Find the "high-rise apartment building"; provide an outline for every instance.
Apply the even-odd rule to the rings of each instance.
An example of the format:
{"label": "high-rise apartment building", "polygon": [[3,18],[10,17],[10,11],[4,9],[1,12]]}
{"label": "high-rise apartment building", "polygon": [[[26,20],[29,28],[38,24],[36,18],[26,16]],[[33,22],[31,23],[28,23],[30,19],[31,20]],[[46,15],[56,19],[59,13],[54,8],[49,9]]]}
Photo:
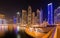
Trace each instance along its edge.
{"label": "high-rise apartment building", "polygon": [[40,24],[43,22],[43,12],[41,8],[41,10],[37,9],[36,13],[37,11],[37,23]]}
{"label": "high-rise apartment building", "polygon": [[27,24],[27,11],[26,10],[22,10],[22,19],[21,20],[22,24]]}
{"label": "high-rise apartment building", "polygon": [[32,25],[36,24],[35,23],[35,12],[33,12],[32,15]]}
{"label": "high-rise apartment building", "polygon": [[36,12],[37,14],[36,18],[38,19],[36,19],[38,24],[40,24],[40,20],[39,22],[40,18],[40,10],[38,8]]}
{"label": "high-rise apartment building", "polygon": [[54,24],[60,24],[60,6],[58,7],[56,7],[58,8],[54,10]]}
{"label": "high-rise apartment building", "polygon": [[32,18],[31,20],[32,14],[31,16],[32,10],[31,6],[29,6],[28,9],[28,25],[31,26],[32,22],[31,23]]}

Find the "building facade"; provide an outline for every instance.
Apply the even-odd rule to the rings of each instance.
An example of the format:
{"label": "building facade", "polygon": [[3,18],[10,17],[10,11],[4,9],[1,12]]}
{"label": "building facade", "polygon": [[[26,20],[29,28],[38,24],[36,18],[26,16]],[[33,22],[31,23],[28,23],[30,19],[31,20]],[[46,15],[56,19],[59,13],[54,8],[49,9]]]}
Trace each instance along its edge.
{"label": "building facade", "polygon": [[22,23],[20,24],[27,24],[27,11],[26,10],[22,10],[22,16],[21,21]]}
{"label": "building facade", "polygon": [[32,25],[34,25],[36,20],[35,19],[35,12],[33,12],[32,15]]}
{"label": "building facade", "polygon": [[32,22],[31,19],[32,21],[32,14],[31,16],[32,12],[32,9],[30,5],[28,8],[28,26],[31,26]]}

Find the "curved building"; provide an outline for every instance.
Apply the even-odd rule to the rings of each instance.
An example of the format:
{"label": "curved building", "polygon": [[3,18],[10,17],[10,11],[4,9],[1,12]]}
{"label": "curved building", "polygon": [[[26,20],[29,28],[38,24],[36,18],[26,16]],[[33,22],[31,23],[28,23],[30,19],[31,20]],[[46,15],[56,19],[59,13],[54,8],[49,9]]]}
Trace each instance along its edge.
{"label": "curved building", "polygon": [[54,20],[55,24],[56,24],[60,23],[60,5],[56,10],[55,8],[54,15]]}

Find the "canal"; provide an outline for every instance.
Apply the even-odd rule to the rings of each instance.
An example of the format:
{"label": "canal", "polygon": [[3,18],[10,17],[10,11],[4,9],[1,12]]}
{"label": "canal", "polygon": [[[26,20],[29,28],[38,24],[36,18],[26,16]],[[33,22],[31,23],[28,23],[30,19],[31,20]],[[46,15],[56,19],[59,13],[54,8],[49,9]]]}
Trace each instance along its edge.
{"label": "canal", "polygon": [[34,37],[30,36],[23,31],[18,32],[18,33],[17,35],[15,31],[7,31],[4,36],[0,37],[1,38],[32,38]]}

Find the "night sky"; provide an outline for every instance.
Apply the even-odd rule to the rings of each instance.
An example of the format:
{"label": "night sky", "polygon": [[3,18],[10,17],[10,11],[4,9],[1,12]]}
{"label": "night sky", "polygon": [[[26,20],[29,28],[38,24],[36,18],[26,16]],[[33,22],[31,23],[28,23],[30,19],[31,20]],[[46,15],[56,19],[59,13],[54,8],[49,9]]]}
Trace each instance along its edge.
{"label": "night sky", "polygon": [[43,10],[44,15],[43,13],[44,17],[44,19],[47,15],[47,4],[52,2],[54,6],[54,10],[55,9],[59,6],[60,6],[60,0],[0,0],[0,12],[6,14],[11,17],[15,16],[17,14],[15,13],[19,11],[20,13],[22,9],[27,9],[29,5],[31,5],[34,12],[35,11],[36,11],[37,8],[40,8],[38,9],[42,8]]}

